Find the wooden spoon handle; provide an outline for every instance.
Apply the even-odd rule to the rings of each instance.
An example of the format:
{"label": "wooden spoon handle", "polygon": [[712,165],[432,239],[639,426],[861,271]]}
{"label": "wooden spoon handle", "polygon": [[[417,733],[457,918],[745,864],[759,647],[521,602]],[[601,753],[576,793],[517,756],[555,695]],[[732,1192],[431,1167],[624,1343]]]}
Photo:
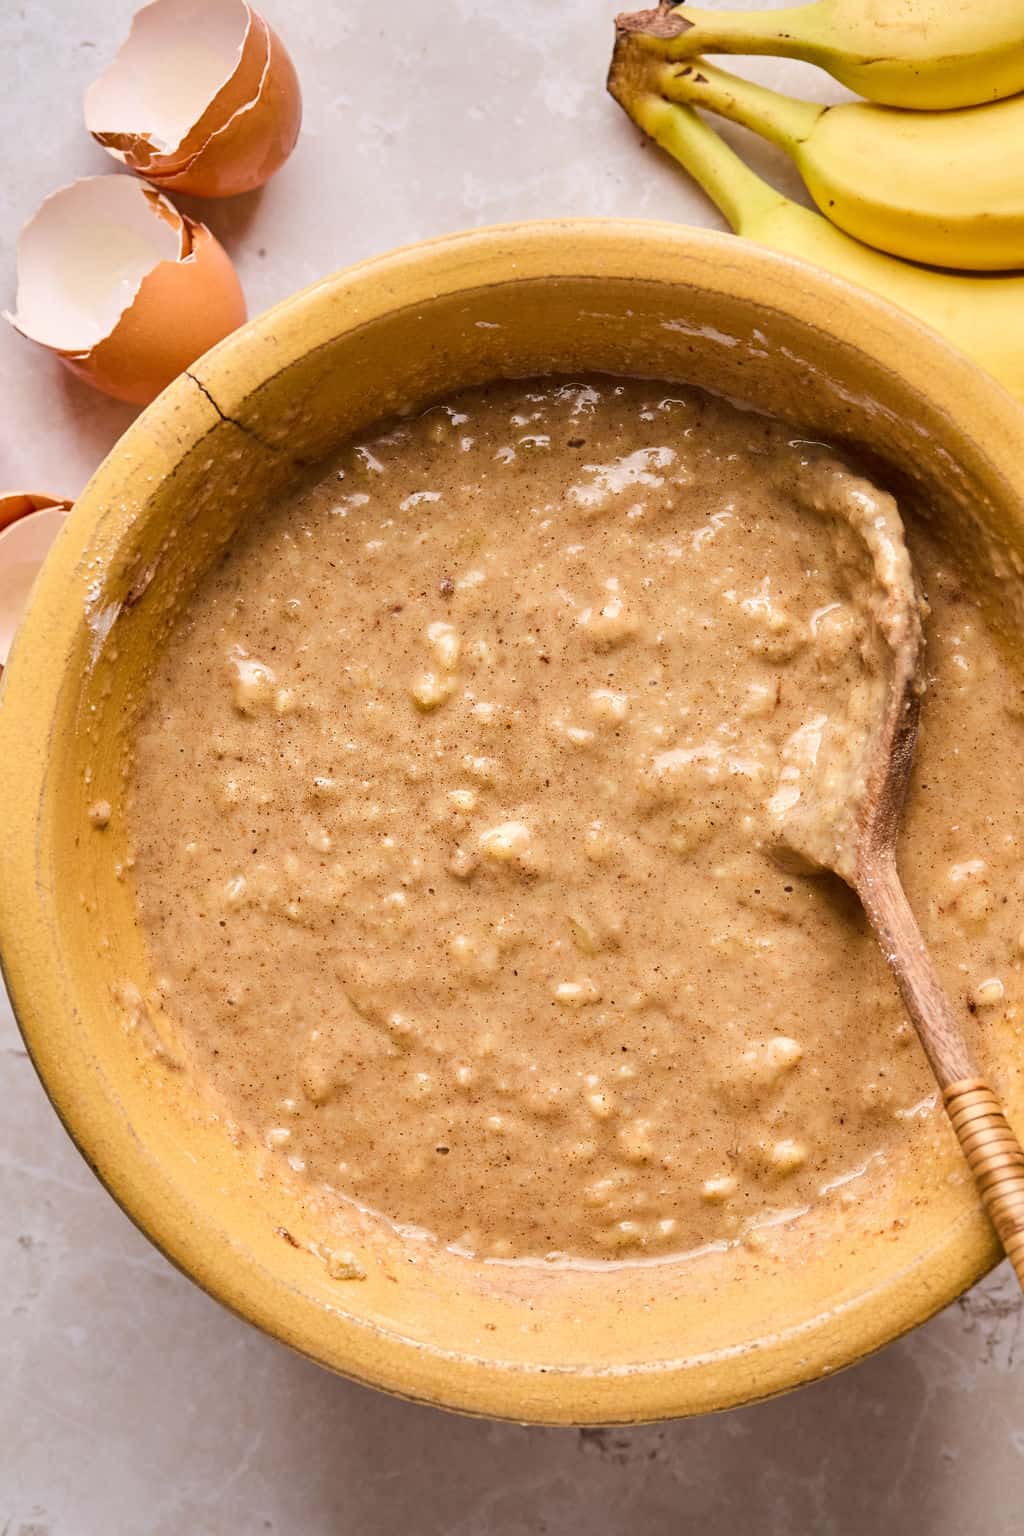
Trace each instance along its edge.
{"label": "wooden spoon handle", "polygon": [[900,882],[892,852],[863,864],[856,889],[893,974],[943,1095],[943,1099],[988,1214],[1024,1289],[1024,1153],[991,1088],[977,1073],[958,1022]]}
{"label": "wooden spoon handle", "polygon": [[1005,1116],[993,1091],[981,1077],[970,1077],[951,1084],[943,1091],[943,1100],[987,1212],[1020,1281],[1024,1287],[1024,1152]]}

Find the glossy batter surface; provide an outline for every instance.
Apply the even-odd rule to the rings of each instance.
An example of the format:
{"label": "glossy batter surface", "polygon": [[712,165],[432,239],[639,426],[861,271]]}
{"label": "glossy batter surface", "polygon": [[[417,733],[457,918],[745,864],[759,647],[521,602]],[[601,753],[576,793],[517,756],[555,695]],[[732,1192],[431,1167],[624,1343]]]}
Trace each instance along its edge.
{"label": "glossy batter surface", "polygon": [[[245,1132],[321,1198],[347,1200],[476,1255],[647,1258],[730,1241],[849,1192],[866,1194],[933,1108],[931,1081],[855,901],[835,880],[789,874],[776,857],[779,805],[806,769],[814,743],[842,730],[877,690],[885,653],[866,593],[871,561],[843,511],[893,505],[792,431],[687,388],[600,379],[503,384],[470,393],[346,451],[328,477],[252,524],[210,576],[157,666],[139,733],[129,803],[136,892],[160,992],[193,1070]],[[977,1010],[1015,1007],[1020,973],[1014,903],[1004,898],[1023,827],[1015,781],[1024,729],[1005,707],[1016,691],[951,570],[919,535],[913,553],[929,602],[929,689],[904,841],[906,881],[950,987]]]}

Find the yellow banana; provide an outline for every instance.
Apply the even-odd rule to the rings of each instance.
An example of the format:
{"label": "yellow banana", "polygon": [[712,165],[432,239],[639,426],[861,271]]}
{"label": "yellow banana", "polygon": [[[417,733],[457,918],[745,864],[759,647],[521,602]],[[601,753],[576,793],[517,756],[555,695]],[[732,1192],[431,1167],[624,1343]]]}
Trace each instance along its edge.
{"label": "yellow banana", "polygon": [[1024,175],[1014,161],[1024,140],[1024,96],[977,107],[938,113],[917,112],[857,103],[827,107],[788,97],[698,60],[691,63],[658,63],[651,71],[652,84],[668,99],[708,109],[758,132],[784,149],[794,161],[816,204],[833,223],[864,242],[895,255],[938,266],[990,271],[1024,266]]}
{"label": "yellow banana", "polygon": [[874,102],[917,109],[949,109],[998,100],[1024,90],[1024,3],[1020,0],[817,0],[800,6],[754,12],[720,11],[670,5],[664,2],[654,9],[620,17],[616,25],[664,57],[679,59],[707,53],[767,54],[798,58],[821,67],[858,94]]}
{"label": "yellow banana", "polygon": [[648,70],[637,67],[635,51],[619,46],[609,79],[610,91],[640,128],[679,162],[702,187],[737,232],[751,240],[820,266],[897,304],[943,334],[1024,401],[1024,276],[954,274],[916,266],[876,251],[833,227],[825,218],[785,197],[751,170],[693,108],[670,102],[651,88]]}

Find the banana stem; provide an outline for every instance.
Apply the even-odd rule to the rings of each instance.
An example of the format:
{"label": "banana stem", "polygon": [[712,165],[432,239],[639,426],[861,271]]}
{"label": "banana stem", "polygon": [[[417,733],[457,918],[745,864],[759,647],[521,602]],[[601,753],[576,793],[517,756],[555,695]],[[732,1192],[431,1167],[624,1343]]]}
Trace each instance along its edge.
{"label": "banana stem", "polygon": [[811,3],[782,9],[751,12],[732,12],[669,5],[663,2],[655,9],[618,17],[619,32],[632,34],[648,49],[665,58],[678,59],[708,53],[766,54],[806,58],[819,36],[826,0],[815,0]]}
{"label": "banana stem", "polygon": [[628,100],[619,97],[620,103],[642,130],[672,156],[699,184],[737,233],[743,234],[758,215],[787,200],[756,174],[692,108],[668,101],[650,92]]}
{"label": "banana stem", "polygon": [[755,131],[790,153],[809,137],[814,125],[826,110],[824,106],[807,102],[782,94],[713,66],[701,58],[689,63],[661,63],[655,76],[659,90],[671,101],[702,107]]}

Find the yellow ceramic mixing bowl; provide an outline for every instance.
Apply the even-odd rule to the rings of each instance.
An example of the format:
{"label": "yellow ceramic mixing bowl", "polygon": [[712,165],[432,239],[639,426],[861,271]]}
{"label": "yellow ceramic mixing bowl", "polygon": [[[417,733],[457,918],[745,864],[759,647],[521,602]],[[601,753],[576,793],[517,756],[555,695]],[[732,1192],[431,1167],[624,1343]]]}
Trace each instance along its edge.
{"label": "yellow ceramic mixing bowl", "polygon": [[[120,978],[145,972],[119,817],[133,708],[169,622],[239,523],[347,436],[386,413],[498,375],[604,370],[695,382],[790,419],[812,436],[853,440],[924,501],[958,546],[964,569],[1012,648],[1019,626],[1024,517],[1024,414],[998,387],[912,320],[823,274],[732,238],[665,225],[598,221],[525,225],[456,236],[376,259],[314,286],[243,328],[172,385],[121,439],[76,505],[39,581],[5,678],[0,709],[0,933],[6,977],[26,1041],[52,1102],[89,1163],[140,1228],[204,1289],[268,1332],[347,1375],[432,1403],[521,1420],[582,1423],[641,1420],[726,1407],[779,1391],[842,1367],[927,1317],[990,1266],[996,1252],[955,1149],[840,1218],[827,1244],[788,1247],[789,1260],[739,1247],[710,1264],[698,1261],[574,1269],[479,1264],[393,1236],[362,1280],[334,1279],[316,1253],[317,1234],[284,1189],[259,1181],[219,1125],[197,1113],[187,1075],[153,1044],[156,1024],[127,999]],[[1024,1084],[1010,1066],[996,1077],[1011,1116],[1024,1125]],[[97,835],[87,810],[103,799],[113,808],[109,828]]]}

